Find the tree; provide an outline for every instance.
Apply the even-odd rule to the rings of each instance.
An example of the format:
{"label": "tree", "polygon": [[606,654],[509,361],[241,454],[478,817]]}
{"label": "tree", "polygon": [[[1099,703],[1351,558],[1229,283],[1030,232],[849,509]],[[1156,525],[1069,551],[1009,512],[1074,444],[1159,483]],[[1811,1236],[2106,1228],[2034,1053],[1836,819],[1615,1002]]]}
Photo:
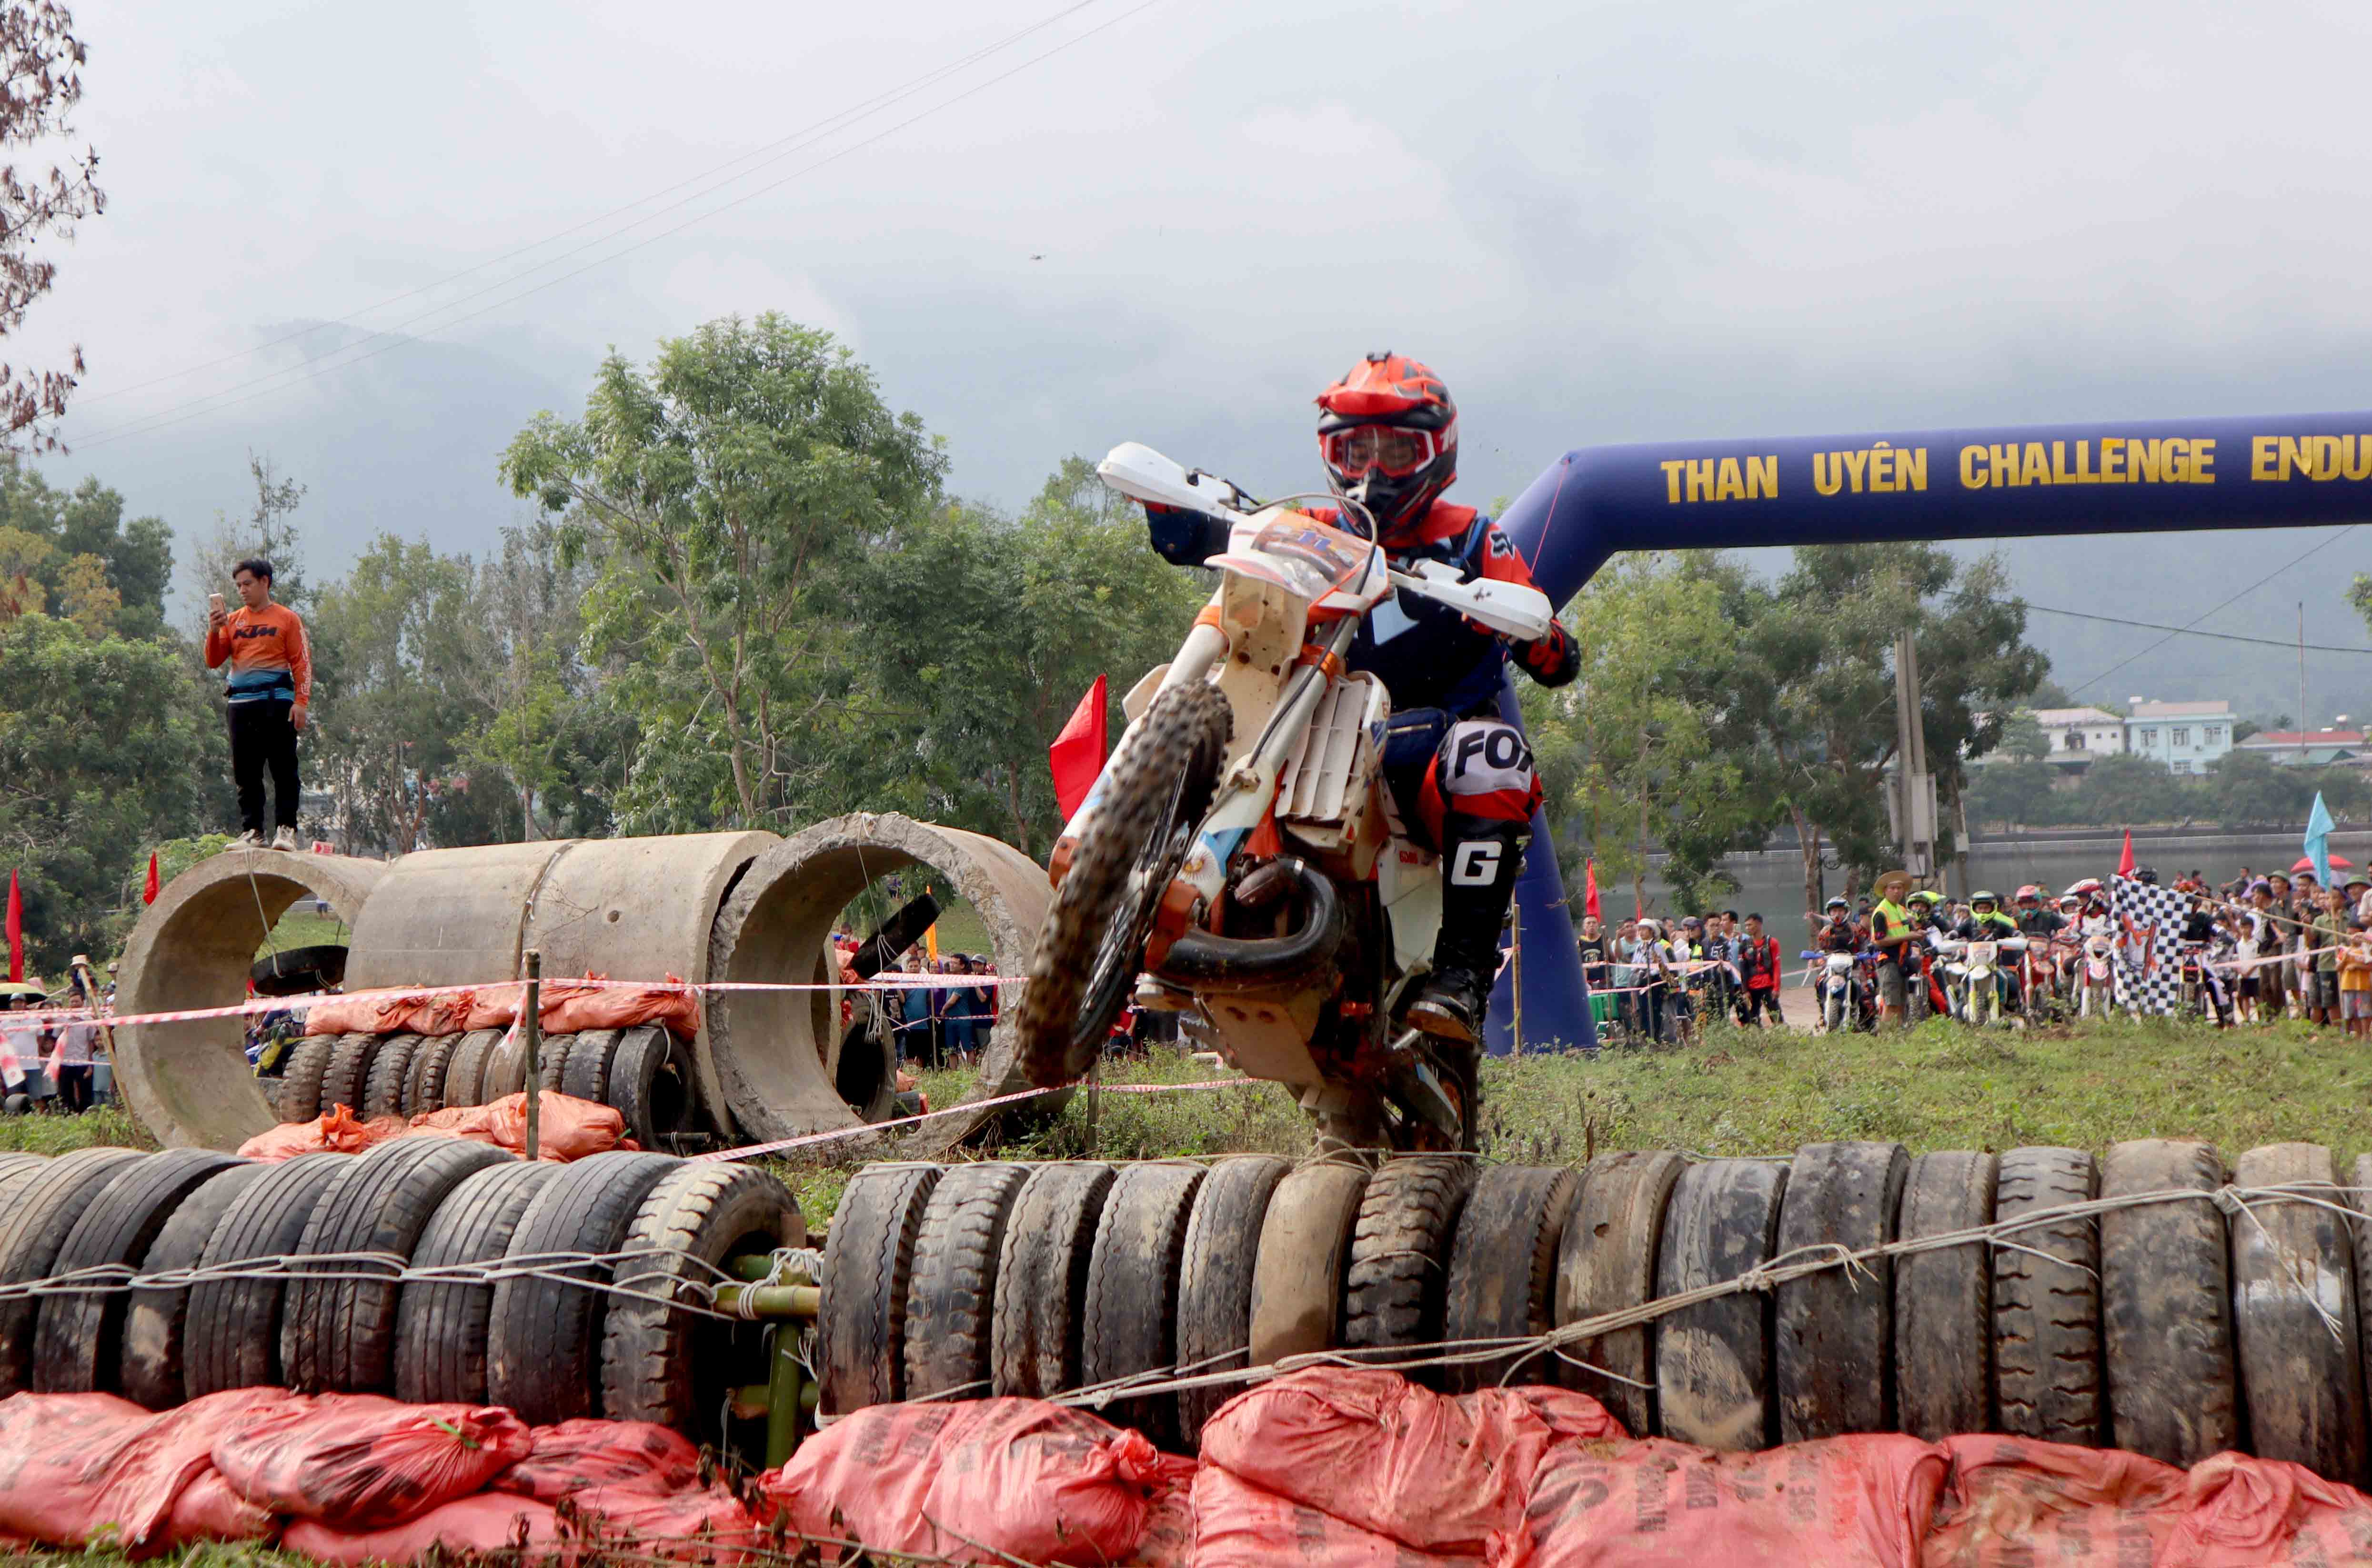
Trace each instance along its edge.
{"label": "tree", "polygon": [[[71,596],[80,607],[76,613],[105,621],[109,629],[124,637],[150,637],[165,632],[164,599],[172,567],[171,529],[158,517],[125,518],[122,495],[89,478],[71,492],[56,489],[16,457],[0,455],[0,530],[11,530],[45,547],[30,570],[52,604]],[[26,552],[21,545],[10,557],[22,562]]]}
{"label": "tree", "polygon": [[2050,753],[2049,738],[2032,709],[2019,709],[2004,720],[1998,749],[2005,756],[2018,761],[2041,761]]}
{"label": "tree", "polygon": [[[0,148],[29,147],[68,134],[70,112],[81,99],[85,46],[73,35],[71,13],[53,0],[11,0],[0,11]],[[105,196],[95,182],[98,157],[87,147],[82,156],[26,179],[12,162],[0,168],[0,338],[20,329],[32,304],[52,288],[56,263],[33,252],[43,237],[70,240],[80,219],[104,212]],[[60,418],[85,366],[78,345],[69,351],[71,370],[38,372],[0,365],[0,424],[10,449],[54,450],[60,444],[41,424]]]}
{"label": "tree", "polygon": [[273,597],[301,614],[312,608],[315,596],[305,576],[302,537],[293,518],[308,491],[305,485],[277,470],[269,456],[249,451],[248,463],[256,495],[247,516],[236,520],[218,511],[208,537],[194,551],[191,569],[197,632],[203,635],[205,595],[228,591],[234,565],[244,558],[262,557],[273,564]]}
{"label": "tree", "polygon": [[502,552],[479,570],[477,628],[484,644],[465,668],[483,714],[459,746],[464,756],[477,766],[498,769],[514,788],[524,837],[545,836],[537,816],[539,800],[571,796],[572,746],[591,695],[592,673],[578,659],[583,598],[592,575],[582,560],[564,558],[557,526],[541,517],[526,527],[504,528]]}
{"label": "tree", "polygon": [[1969,813],[1973,822],[1995,822],[2013,827],[2042,825],[2057,819],[2057,770],[2048,763],[2031,757],[1995,762],[1974,772],[1967,796]]}
{"label": "tree", "polygon": [[634,830],[796,824],[807,794],[831,787],[825,751],[850,723],[848,671],[859,656],[846,609],[852,575],[883,542],[924,517],[937,501],[946,460],[915,415],[892,412],[867,370],[829,335],[769,313],[750,323],[731,317],[665,343],[646,373],[612,353],[602,364],[581,420],[542,414],[513,441],[501,462],[504,480],[561,521],[564,540],[595,563],[599,575],[587,601],[589,652],[613,664],[614,701],[640,727],[621,807]]}

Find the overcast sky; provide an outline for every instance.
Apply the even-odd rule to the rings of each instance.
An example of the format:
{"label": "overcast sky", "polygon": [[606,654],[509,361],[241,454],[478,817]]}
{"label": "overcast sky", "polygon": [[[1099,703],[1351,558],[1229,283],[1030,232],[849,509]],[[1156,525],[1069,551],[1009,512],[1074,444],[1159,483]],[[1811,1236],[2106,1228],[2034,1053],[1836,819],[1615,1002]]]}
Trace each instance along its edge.
{"label": "overcast sky", "polygon": [[[906,0],[891,6],[545,4],[84,4],[75,13],[91,56],[77,131],[99,150],[110,212],[85,226],[13,355],[35,363],[78,341],[90,366],[55,475],[98,474],[191,536],[242,500],[250,447],[306,482],[316,563],[333,569],[379,528],[474,551],[517,509],[493,473],[501,447],[541,407],[573,411],[607,346],[634,354],[715,316],[775,309],[841,333],[948,446],[960,493],[1015,506],[1064,455],[1140,438],[1272,494],[1317,484],[1308,399],[1364,349],[1421,355],[1448,378],[1463,410],[1465,501],[1513,493],[1567,447],[1622,439],[2372,407],[2372,156],[2361,109],[2372,10],[2357,4],[1255,4],[1228,0]],[[2035,600],[2182,621],[2317,536],[2017,546],[2019,583]],[[2372,560],[2372,530],[2350,536],[2210,624],[2286,637],[2303,598],[2315,641],[2365,643],[2338,589]],[[2188,641],[2167,678],[2089,695],[2219,695],[2199,682],[2295,679],[2279,653]],[[2070,681],[2118,655],[2120,633],[2037,622]],[[2331,707],[2372,691],[2372,661],[2334,655],[2313,667]]]}

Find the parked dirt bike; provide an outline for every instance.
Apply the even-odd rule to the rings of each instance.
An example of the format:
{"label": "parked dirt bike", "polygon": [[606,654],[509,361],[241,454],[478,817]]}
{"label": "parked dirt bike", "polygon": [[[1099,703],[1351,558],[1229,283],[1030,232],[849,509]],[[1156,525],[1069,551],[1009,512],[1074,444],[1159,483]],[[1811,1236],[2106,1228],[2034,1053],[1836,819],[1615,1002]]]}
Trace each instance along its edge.
{"label": "parked dirt bike", "polygon": [[2064,1013],[2064,1001],[2058,989],[2059,972],[2052,947],[2043,939],[2029,937],[2012,969],[2020,984],[2024,1012],[2029,1022],[2060,1016]]}
{"label": "parked dirt bike", "polygon": [[1849,1028],[1866,1030],[1875,1028],[1875,1011],[1866,956],[1837,952],[1805,953],[1805,957],[1816,961],[1813,981],[1824,1032],[1834,1033]]}
{"label": "parked dirt bike", "polygon": [[2006,964],[2017,960],[2029,945],[2027,937],[2018,936],[1980,940],[1938,937],[1934,945],[1943,958],[1954,998],[1954,1016],[1980,1028],[1996,1021],[2008,1022],[2016,1011]]}
{"label": "parked dirt bike", "polygon": [[2078,1016],[2106,1016],[2114,1006],[2114,950],[2110,936],[2096,933],[2085,940],[2078,977]]}
{"label": "parked dirt bike", "polygon": [[1363,1147],[1471,1149],[1476,1100],[1473,1055],[1406,1027],[1401,1016],[1428,968],[1442,913],[1439,858],[1401,823],[1379,769],[1389,700],[1378,679],[1343,667],[1361,619],[1401,591],[1432,600],[1517,642],[1545,634],[1552,607],[1536,588],[1491,580],[1460,583],[1445,564],[1397,570],[1373,541],[1278,504],[1254,505],[1237,487],[1132,443],[1117,447],[1097,468],[1105,483],[1129,498],[1223,517],[1233,526],[1227,550],[1208,561],[1221,583],[1172,661],[1146,674],[1122,702],[1130,723],[1107,766],[1057,841],[1052,865],[1058,891],[1039,940],[1017,1019],[1020,1065],[1041,1086],[1075,1081],[1094,1063],[1112,1018],[1128,1004],[1181,1014],[1181,1029],[1247,1074],[1292,1086],[1323,1134]]}
{"label": "parked dirt bike", "polygon": [[2222,958],[2224,954],[2210,954],[2203,946],[2192,945],[2182,949],[2179,972],[2179,1005],[2185,1015],[2213,1021],[2220,1027],[2231,1026],[2231,993],[2226,979],[2209,965],[2210,957]]}

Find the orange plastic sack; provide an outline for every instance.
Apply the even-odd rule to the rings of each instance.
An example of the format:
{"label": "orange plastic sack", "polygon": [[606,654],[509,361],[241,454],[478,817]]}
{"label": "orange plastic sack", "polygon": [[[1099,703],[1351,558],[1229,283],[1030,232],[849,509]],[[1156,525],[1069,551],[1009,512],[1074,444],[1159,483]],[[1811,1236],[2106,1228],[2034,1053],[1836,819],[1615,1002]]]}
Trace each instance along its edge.
{"label": "orange plastic sack", "polygon": [[1117,1568],[1192,1568],[1196,1540],[1192,1493],[1199,1467],[1192,1458],[1165,1455],[1152,1481],[1153,1489],[1137,1550]]}
{"label": "orange plastic sack", "polygon": [[467,992],[378,992],[325,1000],[312,1005],[307,1011],[306,1025],[309,1035],[419,1033],[436,1035],[462,1032],[473,1010],[471,993]]}
{"label": "orange plastic sack", "polygon": [[14,1395],[0,1402],[0,1531],[64,1546],[80,1546],[104,1533],[127,1549],[141,1549],[166,1538],[177,1502],[212,1467],[208,1451],[225,1423],[243,1413],[282,1406],[297,1398],[279,1389],[250,1388],[210,1395],[169,1411],[155,1414],[130,1401],[107,1394]]}
{"label": "orange plastic sack", "polygon": [[1948,1469],[1947,1449],[1908,1436],[1871,1434],[1805,1442],[1756,1454],[1719,1453],[1661,1438],[1585,1444],[1553,1449],[1535,1473],[1521,1526],[1493,1540],[1490,1560],[1495,1568],[1703,1568],[1729,1564],[1785,1563],[1791,1568],[1916,1568]]}
{"label": "orange plastic sack", "polygon": [[517,1020],[524,1001],[524,982],[510,983],[478,987],[471,994],[471,1005],[462,1025],[465,1031],[510,1028]]}
{"label": "orange plastic sack", "polygon": [[1492,1532],[1512,1529],[1523,1515],[1528,1483],[1545,1454],[1558,1443],[1622,1436],[1622,1427],[1600,1405],[1585,1395],[1550,1388],[1495,1388],[1453,1398],[1418,1387],[1394,1372],[1321,1366],[1257,1387],[1224,1404],[1204,1428],[1201,1456],[1256,1487],[1420,1550],[1480,1554]]}
{"label": "orange plastic sack", "polygon": [[662,1025],[687,1040],[698,1034],[701,1020],[699,996],[678,977],[668,972],[663,985],[610,985],[573,987],[562,982],[544,991],[541,1015],[545,1028],[555,1033],[576,1033],[583,1030]]}
{"label": "orange plastic sack", "polygon": [[510,1494],[488,1493],[451,1501],[405,1523],[379,1529],[346,1531],[309,1518],[292,1522],[280,1542],[284,1551],[343,1568],[363,1568],[367,1563],[411,1563],[438,1548],[449,1559],[472,1554],[519,1552],[501,1559],[507,1563],[560,1562],[568,1556],[551,1504]]}
{"label": "orange plastic sack", "polygon": [[[632,1144],[625,1139],[623,1115],[609,1106],[553,1092],[540,1094],[540,1160],[563,1163]],[[453,1137],[483,1143],[523,1154],[526,1146],[526,1095],[520,1090],[484,1106],[452,1108],[414,1117],[393,1135]]]}
{"label": "orange plastic sack", "polygon": [[698,1452],[689,1441],[670,1428],[646,1423],[575,1419],[534,1429],[531,1454],[494,1481],[494,1488],[552,1503],[568,1494],[603,1488],[614,1494],[638,1491],[662,1494],[687,1492],[698,1483]]}
{"label": "orange plastic sack", "polygon": [[455,1404],[410,1405],[374,1394],[331,1394],[295,1397],[237,1419],[214,1445],[213,1461],[240,1497],[275,1513],[322,1520],[350,1530],[375,1530],[406,1522],[455,1498],[476,1492],[531,1452],[529,1427],[506,1410]]}
{"label": "orange plastic sack", "polygon": [[[1196,1476],[1192,1491],[1191,1555],[1181,1560],[1196,1568],[1482,1568],[1478,1556],[1424,1552],[1253,1485],[1215,1465],[1204,1464]],[[1698,1568],[1728,1568],[1723,1564],[1705,1563]]]}
{"label": "orange plastic sack", "polygon": [[940,1402],[875,1406],[854,1411],[802,1443],[790,1463],[760,1478],[761,1492],[790,1532],[827,1539],[855,1539],[883,1551],[942,1556],[954,1562],[999,1563],[1004,1554],[1035,1563],[1110,1564],[1130,1557],[1143,1534],[1149,1493],[1166,1472],[1160,1457],[1142,1434],[1111,1426],[1086,1413],[1036,1400],[1005,1398],[957,1403]]}
{"label": "orange plastic sack", "polygon": [[2192,1466],[2186,1479],[2181,1514],[2159,1562],[2189,1568],[2302,1568],[2372,1559],[2372,1501],[2354,1488],[2326,1481],[2303,1466],[2227,1452]]}
{"label": "orange plastic sack", "polygon": [[320,1152],[357,1153],[404,1132],[408,1123],[397,1117],[376,1118],[366,1122],[358,1121],[350,1108],[339,1105],[310,1121],[277,1124],[244,1142],[238,1152],[241,1158],[273,1163],[306,1154]]}
{"label": "orange plastic sack", "polygon": [[767,1534],[731,1491],[720,1486],[666,1494],[631,1488],[601,1487],[574,1494],[558,1506],[562,1531],[588,1547],[588,1556],[622,1561],[649,1558],[689,1563],[738,1565],[766,1544]]}
{"label": "orange plastic sack", "polygon": [[207,1467],[190,1481],[173,1503],[164,1534],[165,1544],[173,1549],[212,1542],[268,1541],[277,1535],[280,1522],[274,1515],[240,1498],[209,1461]]}
{"label": "orange plastic sack", "polygon": [[2153,1563],[2181,1521],[2187,1482],[2183,1470],[2138,1455],[1999,1436],[1970,1435],[1944,1439],[1951,1464],[1936,1520],[1921,1549],[1922,1568],[2008,1568],[2046,1557],[2057,1568],[2125,1568],[2126,1563]]}

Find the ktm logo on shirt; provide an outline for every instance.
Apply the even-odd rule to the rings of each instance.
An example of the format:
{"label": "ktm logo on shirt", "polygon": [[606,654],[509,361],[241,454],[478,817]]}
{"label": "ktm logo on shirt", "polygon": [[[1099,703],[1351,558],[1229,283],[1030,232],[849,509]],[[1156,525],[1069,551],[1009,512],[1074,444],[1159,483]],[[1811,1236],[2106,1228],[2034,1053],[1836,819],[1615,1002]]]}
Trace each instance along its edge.
{"label": "ktm logo on shirt", "polygon": [[243,626],[234,631],[231,634],[234,641],[265,637],[279,637],[281,629],[273,624]]}

